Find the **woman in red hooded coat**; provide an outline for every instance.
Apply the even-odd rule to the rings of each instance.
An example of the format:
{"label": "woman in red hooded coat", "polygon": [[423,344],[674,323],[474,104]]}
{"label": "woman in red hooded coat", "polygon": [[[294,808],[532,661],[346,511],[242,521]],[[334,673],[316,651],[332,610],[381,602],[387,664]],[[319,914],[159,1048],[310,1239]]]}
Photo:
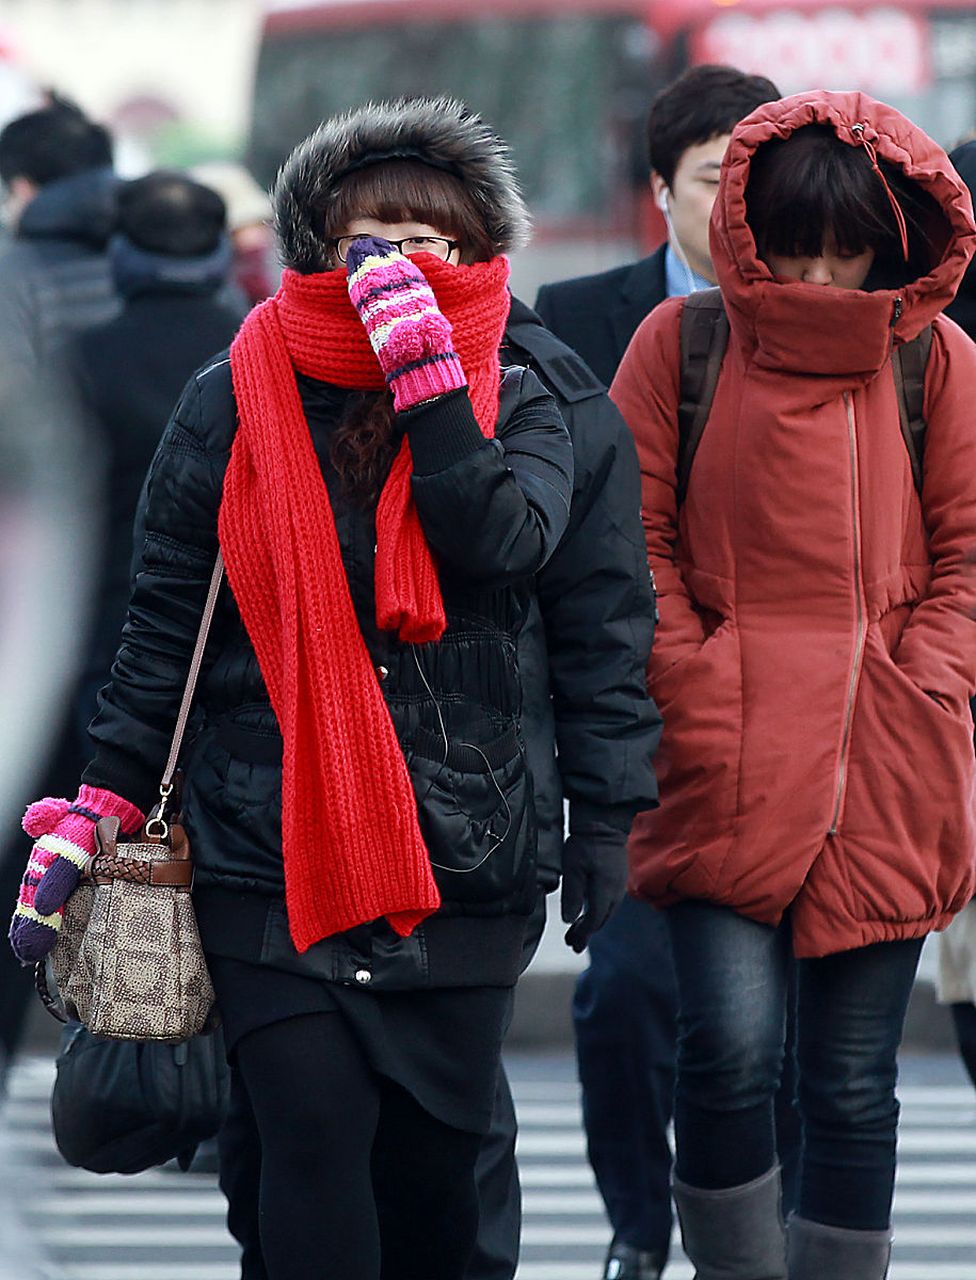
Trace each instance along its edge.
{"label": "woman in red hooded coat", "polygon": [[[677,498],[681,299],[664,303],[638,329],[612,390],[637,439],[642,462],[644,518],[661,617],[648,677],[666,724],[659,757],[662,807],[639,818],[631,841],[633,891],[667,909],[681,994],[675,1194],[687,1249],[701,1280],[881,1280],[888,1266],[897,1115],[895,1058],[922,941],[971,898],[974,886],[974,764],[968,699],[976,684],[976,581],[965,557],[976,544],[976,346],[942,313],[964,272],[976,237],[969,194],[938,147],[898,113],[861,95],[817,92],[765,105],[737,126],[725,160],[712,223],[712,252],[732,333],[683,500]],[[786,985],[794,956],[797,972],[799,1096],[805,1139],[798,1208],[783,1237],[771,1104],[782,1066]],[[902,434],[892,349],[927,333],[924,454],[917,482]]]}

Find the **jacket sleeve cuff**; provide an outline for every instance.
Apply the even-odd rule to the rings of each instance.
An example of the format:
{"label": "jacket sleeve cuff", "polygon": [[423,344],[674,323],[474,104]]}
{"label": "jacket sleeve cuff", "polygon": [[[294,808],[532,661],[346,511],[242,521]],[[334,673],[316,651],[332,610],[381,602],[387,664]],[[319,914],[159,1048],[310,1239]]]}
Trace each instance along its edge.
{"label": "jacket sleeve cuff", "polygon": [[475,419],[466,386],[399,414],[397,423],[405,429],[409,440],[413,464],[413,474],[420,476],[433,475],[446,470],[467,458],[485,445],[486,441]]}
{"label": "jacket sleeve cuff", "polygon": [[85,768],[81,780],[83,784],[111,791],[127,800],[146,815],[159,801],[160,776],[141,768],[131,755],[100,743],[96,757]]}
{"label": "jacket sleeve cuff", "polygon": [[584,834],[596,828],[609,826],[620,832],[626,837],[629,833],[637,812],[632,805],[599,805],[573,800],[570,805],[570,815],[569,826],[572,834]]}

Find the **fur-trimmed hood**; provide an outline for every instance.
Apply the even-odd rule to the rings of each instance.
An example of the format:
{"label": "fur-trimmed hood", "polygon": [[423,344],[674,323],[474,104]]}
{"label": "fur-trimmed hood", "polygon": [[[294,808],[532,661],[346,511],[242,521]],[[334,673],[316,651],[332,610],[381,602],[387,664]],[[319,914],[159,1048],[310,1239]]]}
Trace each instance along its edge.
{"label": "fur-trimmed hood", "polygon": [[458,176],[468,188],[483,213],[485,226],[499,254],[523,247],[529,238],[530,218],[520,194],[508,147],[480,117],[455,98],[403,98],[389,102],[373,103],[327,121],[295,148],[280,170],[273,193],[276,229],[283,266],[307,274],[325,269],[325,247],[315,223],[314,210],[324,208],[346,174],[381,160],[399,157],[417,159]]}

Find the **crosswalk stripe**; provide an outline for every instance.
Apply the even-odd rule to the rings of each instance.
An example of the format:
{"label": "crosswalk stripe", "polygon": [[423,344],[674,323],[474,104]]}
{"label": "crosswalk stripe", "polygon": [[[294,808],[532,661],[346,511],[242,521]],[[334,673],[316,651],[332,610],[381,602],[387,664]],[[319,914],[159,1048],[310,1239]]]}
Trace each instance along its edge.
{"label": "crosswalk stripe", "polygon": [[159,1266],[128,1263],[67,1264],[60,1274],[64,1280],[239,1280],[240,1268],[236,1263],[186,1263],[169,1263]]}
{"label": "crosswalk stripe", "polygon": [[[943,1262],[929,1263],[892,1263],[888,1280],[973,1280],[974,1270],[971,1262]],[[521,1262],[515,1280],[595,1280],[599,1273],[598,1265],[592,1261],[584,1263],[546,1262]],[[675,1259],[669,1265],[666,1272],[667,1280],[693,1280],[694,1270],[685,1260]]]}
{"label": "crosswalk stripe", "polygon": [[[34,1182],[22,1210],[48,1250],[57,1257],[57,1280],[237,1280],[236,1248],[225,1227],[226,1208],[213,1176],[153,1170],[130,1179],[115,1175],[100,1177],[65,1166],[57,1155],[50,1132],[49,1095],[54,1069],[48,1061],[30,1059],[16,1065],[10,1083],[11,1097],[0,1122],[0,1165],[5,1159]],[[920,1085],[900,1089],[903,1107],[895,1207],[895,1251],[890,1280],[976,1280],[976,1096],[971,1089]],[[610,1232],[585,1153],[576,1082],[520,1081],[516,1073],[513,1085],[521,1126],[518,1146],[524,1195],[523,1259],[516,1280],[596,1280]],[[693,1280],[676,1232],[668,1280]]]}

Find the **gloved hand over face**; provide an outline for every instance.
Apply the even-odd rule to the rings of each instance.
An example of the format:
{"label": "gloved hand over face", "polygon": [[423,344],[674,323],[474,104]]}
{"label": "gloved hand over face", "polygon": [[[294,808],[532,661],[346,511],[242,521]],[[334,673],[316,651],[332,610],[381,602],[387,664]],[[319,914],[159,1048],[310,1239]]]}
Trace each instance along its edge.
{"label": "gloved hand over face", "polygon": [[354,241],[347,252],[348,289],[394,398],[394,409],[399,412],[467,385],[463,370],[452,344],[452,326],[440,310],[434,294],[420,267],[383,238],[363,236]]}
{"label": "gloved hand over face", "polygon": [[565,935],[565,942],[578,953],[584,950],[593,934],[606,923],[625,895],[628,875],[627,850],[627,833],[608,823],[590,821],[573,830],[563,845],[562,868],[561,913],[563,921],[570,926]]}
{"label": "gloved hand over face", "polygon": [[137,808],[110,791],[82,785],[74,801],[49,797],[34,803],[27,810],[22,824],[25,831],[36,840],[24,874],[9,934],[12,949],[21,963],[30,964],[42,959],[54,948],[63,918],[63,907],[95,853],[96,845],[95,826],[102,817],[118,817],[124,832],[133,834],[143,826],[144,816]]}

